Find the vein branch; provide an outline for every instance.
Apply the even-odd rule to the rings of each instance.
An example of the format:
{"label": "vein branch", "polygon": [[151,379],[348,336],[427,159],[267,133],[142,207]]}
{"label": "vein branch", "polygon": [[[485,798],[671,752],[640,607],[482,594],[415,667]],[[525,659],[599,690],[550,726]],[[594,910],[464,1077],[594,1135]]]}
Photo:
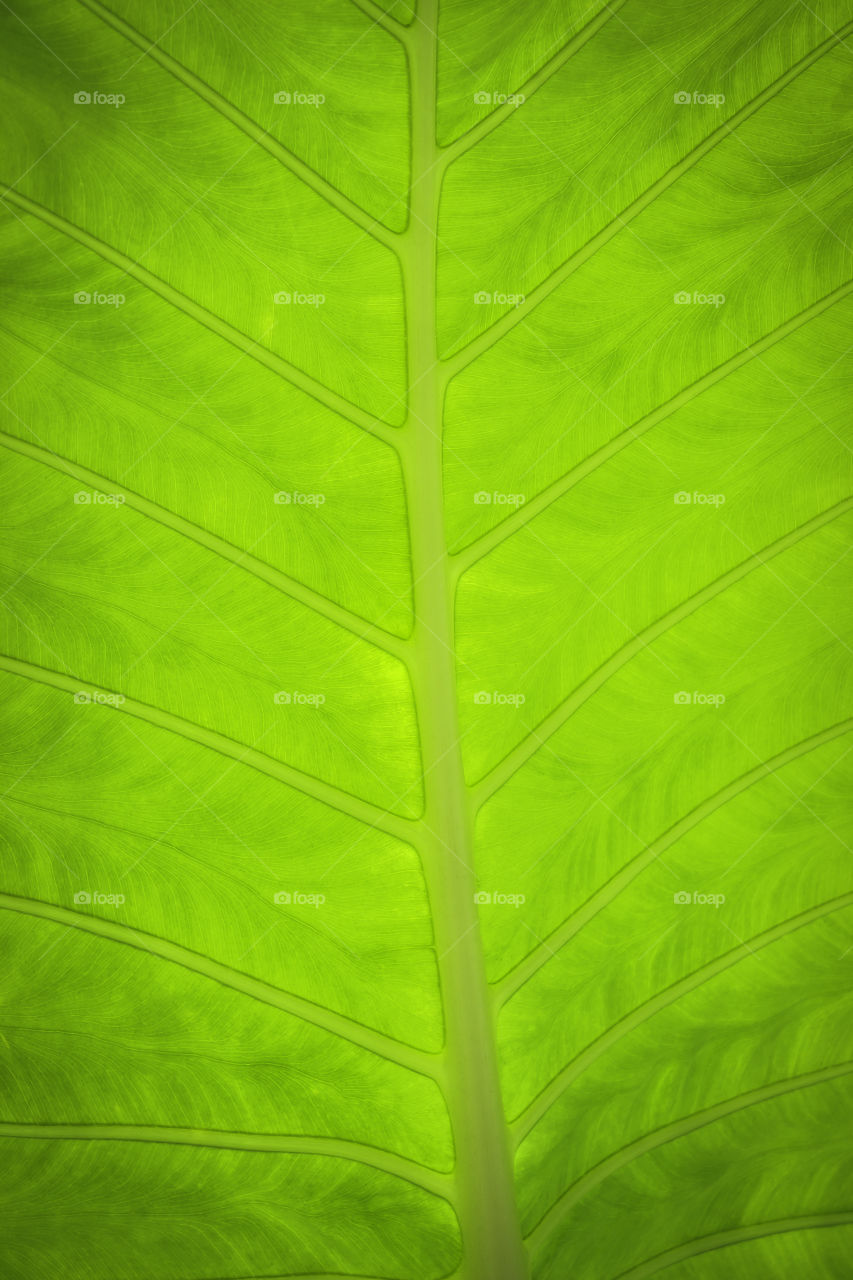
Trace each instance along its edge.
{"label": "vein branch", "polygon": [[3,1121],[0,1125],[0,1138],[11,1138],[86,1141],[125,1141],[187,1146],[251,1152],[332,1157],[367,1165],[408,1181],[435,1195],[451,1199],[452,1183],[448,1176],[391,1151],[352,1141],[330,1137],[286,1135],[138,1124],[38,1124]]}
{"label": "vein branch", "polygon": [[352,0],[350,1],[367,16],[371,18],[374,24],[380,27],[402,43],[407,46],[407,33],[409,29],[406,23],[389,13],[373,0]]}
{"label": "vein branch", "polygon": [[[375,219],[279,142],[268,132],[194,73],[97,0],[78,0],[82,5],[137,47],[232,123],[321,197],[373,239],[395,252],[394,244],[397,234]],[[387,25],[375,19],[379,25]]]}
{"label": "vein branch", "polygon": [[845,282],[827,295],[754,342],[747,346],[629,426],[562,476],[557,479],[492,529],[475,540],[454,556],[454,571],[457,579],[513,535],[520,531],[572,489],[636,440],[699,396],[764,353],[833,306],[840,302],[853,292],[853,280]]}
{"label": "vein branch", "polygon": [[651,864],[685,835],[751,787],[789,764],[853,730],[853,717],[802,741],[775,755],[739,777],[700,804],[644,849],[589,899],[584,905],[565,920],[495,986],[499,1004],[505,1003],[597,915],[620,896],[631,883]]}
{"label": "vein branch", "polygon": [[819,59],[836,47],[838,39],[853,29],[853,21],[811,51],[753,99],[737,111],[614,218],[549,276],[530,291],[525,301],[512,309],[442,363],[452,379],[497,344],[525,319],[563,283],[661,195],[719,144],[730,136],[737,128]]}
{"label": "vein branch", "polygon": [[642,1280],[679,1262],[703,1253],[785,1233],[853,1225],[853,1212],[839,1212],[796,1217],[764,1222],[718,1232],[695,1239],[658,1255],[622,1273],[616,1280]]}
{"label": "vein branch", "polygon": [[227,341],[243,353],[291,383],[333,412],[396,449],[396,429],[341,396],[284,358],[271,351],[149,271],[119,250],[7,185],[3,184],[0,193],[1,197],[94,252],[114,265],[180,311]]}
{"label": "vein branch", "polygon": [[615,1023],[558,1073],[511,1125],[518,1145],[576,1080],[615,1044],[659,1012],[744,960],[755,957],[758,951],[830,914],[853,906],[853,891],[814,906],[769,928],[719,956],[649,999]]}
{"label": "vein branch", "polygon": [[853,508],[853,498],[848,498],[764,547],[651,623],[618,650],[571,693],[530,733],[472,788],[472,799],[475,807],[481,807],[526,764],[539,749],[564,726],[574,713],[587,701],[619,670],[657,639],[748,575],[849,511]]}
{"label": "vein branch", "polygon": [[44,919],[53,923],[87,932],[109,941],[130,946],[167,961],[300,1019],[402,1067],[433,1078],[437,1075],[437,1057],[399,1041],[321,1005],[278,988],[169,940],[142,930],[38,900],[0,892],[0,908]]}
{"label": "vein branch", "polygon": [[681,1118],[642,1136],[601,1161],[570,1186],[546,1213],[527,1237],[529,1249],[535,1253],[560,1226],[580,1199],[595,1187],[633,1161],[665,1144],[679,1139],[701,1128],[763,1102],[829,1082],[853,1073],[853,1061],[848,1061],[770,1083],[734,1096],[714,1105]]}
{"label": "vein branch", "polygon": [[[532,75],[514,90],[512,96],[522,95],[524,102],[552,78],[569,59],[583,48],[614,15],[626,4],[628,0],[610,0],[588,24],[554,54]],[[442,162],[449,166],[463,156],[519,110],[523,110],[523,102],[519,107],[509,102],[498,107],[448,145],[442,152]]]}
{"label": "vein branch", "polygon": [[[366,825],[411,844],[418,825],[412,820],[400,817],[313,775],[309,774],[227,736],[160,708],[130,697],[125,697],[120,705],[103,709],[120,714],[128,714],[223,755],[277,780]],[[0,654],[0,669],[72,694],[82,690],[107,694],[121,691],[104,689],[92,681],[46,668],[26,660]]]}
{"label": "vein branch", "polygon": [[408,663],[408,646],[403,640],[258,558],[192,522],[114,481],[47,449],[32,444],[0,430],[0,445],[69,476],[103,492],[123,495],[126,506],[189,539],[323,616],[328,620],[401,661]]}

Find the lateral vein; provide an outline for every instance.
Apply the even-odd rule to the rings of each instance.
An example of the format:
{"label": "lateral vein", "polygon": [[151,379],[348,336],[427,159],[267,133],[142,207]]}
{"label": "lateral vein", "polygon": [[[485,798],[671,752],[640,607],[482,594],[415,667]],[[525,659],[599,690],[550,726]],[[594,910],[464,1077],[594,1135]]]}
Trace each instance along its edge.
{"label": "lateral vein", "polygon": [[302,604],[361,639],[403,662],[408,662],[408,648],[405,641],[264,561],[204,528],[115,481],[49,450],[0,430],[0,445],[87,484],[103,492],[122,495],[127,506],[203,547]]}
{"label": "lateral vein", "polygon": [[[131,697],[126,697],[119,706],[104,708],[112,712],[128,714],[237,761],[365,824],[410,844],[417,825],[413,820],[397,816],[364,799],[218,732]],[[65,674],[13,656],[0,654],[0,668],[19,676],[71,693],[88,690],[106,694],[118,692],[104,689],[91,680]]]}
{"label": "lateral vein", "polygon": [[146,269],[122,252],[6,184],[2,184],[0,196],[113,264],[174,307],[235,347],[261,365],[294,385],[326,408],[397,450],[396,433],[398,429],[378,419],[330,389],[296,366],[249,337]]}
{"label": "lateral vein", "polygon": [[651,843],[617,873],[581,907],[559,925],[494,987],[500,1005],[505,1003],[597,915],[620,896],[627,886],[662,854],[688,833],[749,788],[792,762],[853,730],[853,717],[802,741],[777,754],[736,779],[697,806],[660,837]]}
{"label": "lateral vein", "polygon": [[527,763],[546,742],[564,726],[574,713],[618,671],[654,641],[749,574],[846,513],[853,507],[853,498],[847,498],[758,551],[651,623],[620,648],[570,694],[531,731],[487,774],[472,789],[472,800],[476,808],[481,807]]}
{"label": "lateral vein", "polygon": [[591,1189],[638,1158],[659,1147],[724,1118],[769,1100],[835,1080],[853,1072],[853,1062],[849,1061],[774,1082],[743,1093],[684,1117],[644,1135],[601,1161],[570,1186],[546,1213],[526,1238],[531,1251],[537,1251],[566,1218],[576,1203]]}
{"label": "lateral vein", "polygon": [[[611,18],[626,4],[628,0],[609,0],[591,21],[544,63],[542,67],[514,90],[514,95],[523,94],[525,101],[554,76],[568,60],[583,48]],[[441,160],[449,166],[472,149],[510,116],[522,108],[506,102],[462,134],[444,149]]]}
{"label": "lateral vein", "polygon": [[745,348],[680,391],[669,400],[638,420],[553,482],[491,530],[476,539],[454,555],[456,578],[460,577],[509,538],[525,527],[573,488],[640,437],[688,403],[795,332],[849,295],[853,289],[853,280],[846,282],[815,303]]}
{"label": "lateral vein", "polygon": [[853,891],[827,901],[787,919],[738,945],[666,988],[620,1019],[603,1033],[556,1075],[531,1103],[516,1117],[511,1126],[518,1146],[547,1112],[582,1074],[617,1042],[662,1010],[767,946],[828,915],[853,905]]}
{"label": "lateral vein", "polygon": [[28,1139],[87,1141],[129,1141],[188,1146],[273,1154],[314,1155],[336,1158],[367,1165],[412,1183],[435,1195],[451,1200],[452,1186],[449,1176],[391,1151],[339,1138],[176,1127],[161,1125],[111,1124],[38,1124],[1,1121],[0,1137]]}
{"label": "lateral vein", "polygon": [[0,908],[44,919],[60,925],[81,930],[122,945],[127,945],[176,965],[298,1018],[395,1064],[431,1078],[436,1078],[436,1056],[415,1048],[312,1001],[278,988],[169,940],[147,932],[39,900],[0,892]]}
{"label": "lateral vein", "polygon": [[496,345],[572,274],[593,256],[662,194],[720,143],[731,135],[737,127],[782,91],[795,79],[835,46],[839,38],[853,31],[853,21],[813,49],[773,83],[735,113],[607,224],[590,240],[528,294],[525,301],[508,312],[443,362],[450,378],[455,377],[482,355]]}
{"label": "lateral vein", "polygon": [[395,252],[394,241],[397,235],[378,220],[371,218],[362,207],[341,192],[265,130],[255,121],[190,70],[97,0],[79,0],[80,4],[137,47],[248,136],[328,203],[376,241]]}
{"label": "lateral vein", "polygon": [[351,0],[351,2],[367,16],[373,20],[373,24],[379,26],[407,48],[406,34],[409,29],[406,24],[381,8],[374,0]]}
{"label": "lateral vein", "polygon": [[678,1262],[703,1253],[778,1234],[807,1230],[822,1229],[853,1224],[853,1212],[841,1212],[782,1219],[754,1224],[716,1233],[690,1241],[649,1259],[614,1278],[614,1280],[639,1280],[659,1272]]}

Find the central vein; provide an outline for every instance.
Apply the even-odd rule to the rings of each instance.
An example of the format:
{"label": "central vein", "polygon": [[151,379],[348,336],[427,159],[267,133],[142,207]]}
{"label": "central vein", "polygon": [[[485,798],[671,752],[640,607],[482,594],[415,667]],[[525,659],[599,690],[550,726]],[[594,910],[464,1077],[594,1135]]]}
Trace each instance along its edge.
{"label": "central vein", "polygon": [[448,375],[438,361],[436,331],[436,249],[442,161],[436,142],[436,61],[438,0],[422,0],[408,36],[412,102],[412,160],[410,222],[401,244],[406,307],[409,409],[402,451],[410,526],[415,608],[412,668],[424,771],[425,807],[420,843],[431,902],[445,1025],[443,1084],[455,1140],[457,1203],[463,1238],[464,1261],[460,1273],[467,1280],[526,1280],[528,1272],[516,1208],[508,1132],[501,1098],[493,1009],[487,982],[475,897],[477,886],[473,863],[472,812],[463,772],[454,661],[454,591],[444,530],[442,480],[442,408]]}

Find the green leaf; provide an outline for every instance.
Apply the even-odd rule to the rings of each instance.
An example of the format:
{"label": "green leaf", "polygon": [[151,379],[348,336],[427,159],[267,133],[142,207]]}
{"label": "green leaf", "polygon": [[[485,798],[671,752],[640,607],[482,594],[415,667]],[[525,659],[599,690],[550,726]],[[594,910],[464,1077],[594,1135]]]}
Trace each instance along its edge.
{"label": "green leaf", "polygon": [[3,175],[3,686],[8,742],[1,761],[3,1014],[0,1024],[3,1274],[13,1280],[442,1280],[719,1280],[847,1275],[853,1231],[849,738],[850,336],[853,291],[848,160],[853,4],[633,2],[313,1],[27,0],[3,11],[7,144]]}

